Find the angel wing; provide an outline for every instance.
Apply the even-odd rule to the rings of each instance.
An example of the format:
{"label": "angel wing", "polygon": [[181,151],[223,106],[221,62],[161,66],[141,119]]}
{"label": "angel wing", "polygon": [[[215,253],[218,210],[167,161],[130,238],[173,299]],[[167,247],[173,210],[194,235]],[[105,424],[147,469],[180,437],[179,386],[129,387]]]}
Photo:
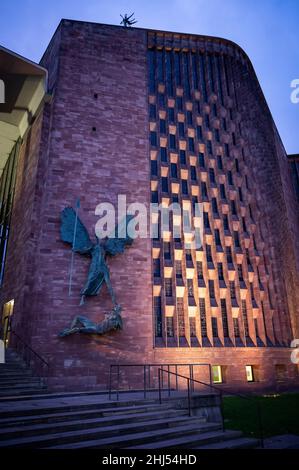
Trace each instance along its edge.
{"label": "angel wing", "polygon": [[[67,243],[72,245],[73,251],[82,254],[88,254],[94,245],[90,239],[89,235],[84,225],[81,221],[79,217],[77,217],[77,223],[76,220],[76,214],[75,210],[71,207],[67,207],[62,210],[61,215],[61,226],[60,228],[61,240]],[[76,228],[76,233],[74,238],[75,226]]]}
{"label": "angel wing", "polygon": [[103,246],[107,254],[113,256],[120,253],[124,252],[126,246],[133,244],[133,239],[128,234],[128,225],[131,219],[135,217],[132,215],[127,215],[115,229],[115,237],[108,237],[103,244]]}

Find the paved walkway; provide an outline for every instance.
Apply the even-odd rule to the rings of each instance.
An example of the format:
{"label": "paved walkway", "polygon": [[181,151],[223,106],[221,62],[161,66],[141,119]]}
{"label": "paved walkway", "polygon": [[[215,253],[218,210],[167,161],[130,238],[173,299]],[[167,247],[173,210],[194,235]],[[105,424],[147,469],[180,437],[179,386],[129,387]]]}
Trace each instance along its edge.
{"label": "paved walkway", "polygon": [[283,435],[275,436],[265,439],[264,441],[264,445],[265,449],[299,449],[299,436],[297,435],[290,434],[287,434]]}

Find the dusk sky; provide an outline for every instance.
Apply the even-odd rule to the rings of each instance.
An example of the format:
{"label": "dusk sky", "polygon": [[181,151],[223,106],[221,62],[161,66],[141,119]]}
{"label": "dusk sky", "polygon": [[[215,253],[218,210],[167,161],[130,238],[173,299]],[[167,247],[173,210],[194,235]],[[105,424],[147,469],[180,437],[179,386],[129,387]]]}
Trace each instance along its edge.
{"label": "dusk sky", "polygon": [[0,44],[34,61],[39,61],[53,34],[61,18],[66,18],[113,24],[120,24],[120,14],[135,12],[138,27],[220,36],[234,41],[244,49],[251,59],[286,149],[288,153],[299,153],[299,103],[293,104],[290,98],[292,90],[290,86],[292,80],[299,79],[299,0],[140,0],[55,0],[43,2],[39,0],[0,0]]}

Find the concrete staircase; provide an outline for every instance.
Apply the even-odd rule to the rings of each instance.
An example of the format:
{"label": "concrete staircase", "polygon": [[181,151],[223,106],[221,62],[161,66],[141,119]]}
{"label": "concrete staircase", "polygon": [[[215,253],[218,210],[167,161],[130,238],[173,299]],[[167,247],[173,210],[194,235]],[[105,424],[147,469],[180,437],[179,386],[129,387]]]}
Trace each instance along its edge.
{"label": "concrete staircase", "polygon": [[82,392],[48,393],[39,379],[35,378],[13,351],[9,351],[6,357],[6,365],[0,364],[0,448],[44,448],[59,449],[110,448],[132,449],[195,448],[201,449],[228,448],[253,448],[259,445],[257,440],[244,437],[240,431],[223,431],[219,418],[219,403],[216,395],[206,394],[198,395],[193,399],[198,415],[190,417],[188,413],[186,394],[181,392],[175,393],[170,398],[164,397],[162,405],[158,402],[157,393],[153,393],[145,400],[142,393],[120,393],[120,400],[110,400],[106,392]]}
{"label": "concrete staircase", "polygon": [[120,401],[109,401],[106,394],[82,394],[78,397],[77,393],[72,395],[56,394],[46,395],[42,398],[28,400],[6,400],[0,407],[0,448],[46,448],[59,449],[110,448],[134,449],[143,448],[147,449],[178,448],[250,448],[258,446],[258,440],[243,437],[240,431],[222,431],[221,424],[216,422],[209,422],[205,417],[189,417],[187,409],[177,408],[177,402],[175,398],[166,401],[161,405],[154,399],[145,400],[127,396],[123,396]]}
{"label": "concrete staircase", "polygon": [[41,393],[46,390],[46,387],[41,379],[33,375],[32,371],[27,367],[22,359],[11,349],[7,349],[5,356],[5,363],[0,365],[0,398],[6,396],[31,395],[35,393]]}

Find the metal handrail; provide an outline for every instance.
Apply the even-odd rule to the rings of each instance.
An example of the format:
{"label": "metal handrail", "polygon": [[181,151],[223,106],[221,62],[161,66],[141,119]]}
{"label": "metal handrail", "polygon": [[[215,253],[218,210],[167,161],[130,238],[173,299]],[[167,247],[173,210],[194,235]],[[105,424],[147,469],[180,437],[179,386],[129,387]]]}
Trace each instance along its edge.
{"label": "metal handrail", "polygon": [[[41,356],[30,346],[13,330],[10,330],[10,333],[14,335],[25,347],[28,350],[41,362],[49,368],[50,366],[48,362]],[[30,364],[30,358],[28,364],[29,366]],[[26,363],[25,357],[24,360]]]}
{"label": "metal handrail", "polygon": [[[113,369],[116,368],[117,370],[117,386],[115,391],[117,400],[119,400],[120,386],[120,372],[121,368],[128,367],[143,367],[143,389],[142,389],[145,399],[150,388],[151,376],[151,368],[163,367],[167,367],[167,370],[170,370],[170,367],[175,367],[176,372],[178,371],[178,367],[189,367],[189,373],[192,378],[194,374],[194,367],[199,366],[204,366],[209,368],[209,379],[212,384],[212,373],[211,364],[207,363],[196,363],[192,364],[188,363],[170,363],[166,364],[152,363],[125,363],[121,364],[110,364],[109,385],[108,384],[109,394],[110,401],[112,397],[112,379]],[[178,390],[178,382],[176,379],[176,390]],[[148,386],[147,388],[147,375],[148,377]],[[169,386],[169,379],[168,384]]]}
{"label": "metal handrail", "polygon": [[[16,339],[16,349],[19,353],[19,346],[21,343],[22,349],[21,356],[27,366],[31,368],[32,354],[39,364],[38,371],[37,373],[36,368],[34,368],[37,375],[41,378],[46,378],[49,374],[50,364],[38,353],[30,346],[29,346],[21,336],[13,330],[11,326],[11,322],[9,322],[6,334],[12,334]],[[47,374],[43,373],[44,371],[44,366],[46,366]],[[4,338],[4,343],[6,343],[7,336]]]}
{"label": "metal handrail", "polygon": [[[223,400],[223,393],[228,393],[235,396],[248,400],[252,402],[253,397],[246,395],[242,395],[238,393],[229,391],[221,387],[206,383],[193,378],[184,376],[161,368],[158,369],[159,377],[159,399],[160,405],[162,402],[162,395],[163,385],[161,389],[161,382],[162,373],[165,372],[168,374],[176,375],[187,380],[188,396],[188,408],[189,416],[191,416],[191,400],[192,390],[194,390],[194,385],[192,388],[190,385],[191,382],[201,384],[216,390],[219,392],[220,400],[220,407],[222,422],[222,429],[225,429],[224,423]],[[262,414],[261,407],[259,401],[255,402],[257,412],[258,420],[259,431],[260,441],[261,447],[264,448],[264,434],[262,418]],[[168,389],[168,394],[170,397],[170,389]]]}
{"label": "metal handrail", "polygon": [[[194,383],[198,383],[202,385],[204,385],[216,390],[221,397],[221,404],[222,402],[222,390],[220,390],[215,386],[211,385],[193,378],[189,377],[179,374],[160,368],[158,369],[159,387],[159,399],[160,405],[162,402],[162,395],[163,387],[161,388],[162,377],[162,373],[165,372],[168,374],[174,375],[187,380],[188,396],[188,408],[189,416],[191,416],[191,402],[192,388],[194,392],[194,387],[191,386],[191,381]],[[222,426],[224,430],[224,425],[223,414],[222,412]],[[170,393],[171,391],[169,388],[168,390],[168,394],[170,397]]]}

